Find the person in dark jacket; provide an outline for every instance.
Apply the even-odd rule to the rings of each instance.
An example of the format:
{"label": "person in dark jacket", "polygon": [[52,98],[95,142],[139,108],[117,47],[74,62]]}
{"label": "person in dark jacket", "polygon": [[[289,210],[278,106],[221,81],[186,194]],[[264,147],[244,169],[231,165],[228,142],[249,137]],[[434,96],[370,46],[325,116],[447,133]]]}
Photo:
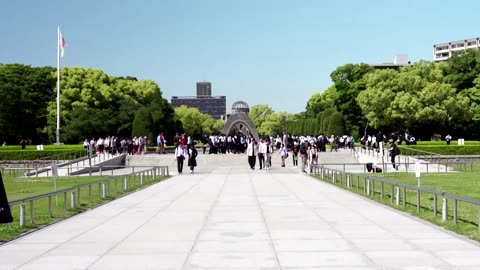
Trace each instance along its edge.
{"label": "person in dark jacket", "polygon": [[189,147],[188,154],[188,165],[190,168],[190,173],[192,174],[194,173],[194,169],[197,165],[196,156],[197,158],[198,153],[194,145],[192,145]]}
{"label": "person in dark jacket", "polygon": [[390,146],[389,150],[392,164],[394,169],[397,169],[398,171],[398,166],[395,165],[395,158],[400,152],[398,148],[395,144],[393,139],[390,139],[389,142],[390,142]]}

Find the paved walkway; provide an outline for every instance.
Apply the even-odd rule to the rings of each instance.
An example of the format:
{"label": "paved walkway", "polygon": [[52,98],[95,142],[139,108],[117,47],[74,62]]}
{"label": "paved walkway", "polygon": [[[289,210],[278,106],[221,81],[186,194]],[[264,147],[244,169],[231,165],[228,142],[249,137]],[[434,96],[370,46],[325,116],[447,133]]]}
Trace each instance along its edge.
{"label": "paved walkway", "polygon": [[[298,168],[279,168],[278,165],[270,170],[249,170],[245,156],[234,155],[218,156],[199,155],[199,159],[218,160],[213,166],[198,167],[199,172],[192,175],[187,172],[56,224],[0,246],[0,269],[187,269],[378,269],[480,269],[480,248],[478,244],[421,221],[300,173]],[[347,157],[347,152],[321,153],[329,160]]]}

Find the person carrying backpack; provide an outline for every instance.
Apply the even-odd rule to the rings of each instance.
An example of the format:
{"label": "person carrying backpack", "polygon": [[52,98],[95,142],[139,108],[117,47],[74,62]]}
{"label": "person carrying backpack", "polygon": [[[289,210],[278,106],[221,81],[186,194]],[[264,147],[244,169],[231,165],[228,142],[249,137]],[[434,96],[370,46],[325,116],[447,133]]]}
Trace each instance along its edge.
{"label": "person carrying backpack", "polygon": [[300,151],[299,149],[301,161],[302,162],[301,166],[301,170],[303,173],[307,173],[306,168],[308,160],[307,152],[308,148],[307,142],[305,141],[303,141],[300,146]]}

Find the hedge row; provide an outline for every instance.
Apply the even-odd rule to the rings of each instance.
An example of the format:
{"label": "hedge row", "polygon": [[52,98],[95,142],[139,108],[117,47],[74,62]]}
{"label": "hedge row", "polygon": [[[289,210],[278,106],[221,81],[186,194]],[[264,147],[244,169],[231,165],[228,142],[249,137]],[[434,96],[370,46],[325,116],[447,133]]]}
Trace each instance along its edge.
{"label": "hedge row", "polygon": [[45,150],[41,151],[33,150],[4,151],[0,151],[0,160],[34,160],[53,156],[58,155],[62,155],[58,158],[63,159],[72,159],[81,157],[86,155],[86,152],[82,151],[73,151],[70,149],[66,150]]}
{"label": "hedge row", "polygon": [[[418,140],[417,145],[434,145],[443,146],[447,146],[446,141],[419,141]],[[480,145],[480,141],[466,141],[464,142],[465,146],[474,145]],[[451,145],[458,145],[458,140],[452,140],[451,143]],[[405,143],[402,143],[402,146],[405,146]]]}
{"label": "hedge row", "polygon": [[403,155],[418,155],[418,152],[414,152],[410,153],[405,147],[438,154],[443,155],[480,155],[480,144],[478,145],[465,145],[461,146],[457,145],[411,145],[407,146],[403,145],[400,145],[401,149]]}

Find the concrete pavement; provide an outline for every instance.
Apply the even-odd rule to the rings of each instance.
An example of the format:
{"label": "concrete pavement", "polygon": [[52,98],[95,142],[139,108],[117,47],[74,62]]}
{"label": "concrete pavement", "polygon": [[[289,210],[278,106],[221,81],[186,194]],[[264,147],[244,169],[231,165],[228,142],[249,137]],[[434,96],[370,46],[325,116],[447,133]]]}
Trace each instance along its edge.
{"label": "concrete pavement", "polygon": [[[181,174],[147,188],[0,246],[0,269],[214,269],[433,269],[480,269],[480,245],[437,227],[310,177],[301,173],[299,168],[292,168],[289,159],[286,168],[278,167],[278,156],[274,155],[274,167],[270,170],[249,170],[245,155],[200,155],[198,172],[190,175],[187,168]],[[337,153],[321,153],[321,157],[331,161],[347,159],[351,152],[341,151]]]}

